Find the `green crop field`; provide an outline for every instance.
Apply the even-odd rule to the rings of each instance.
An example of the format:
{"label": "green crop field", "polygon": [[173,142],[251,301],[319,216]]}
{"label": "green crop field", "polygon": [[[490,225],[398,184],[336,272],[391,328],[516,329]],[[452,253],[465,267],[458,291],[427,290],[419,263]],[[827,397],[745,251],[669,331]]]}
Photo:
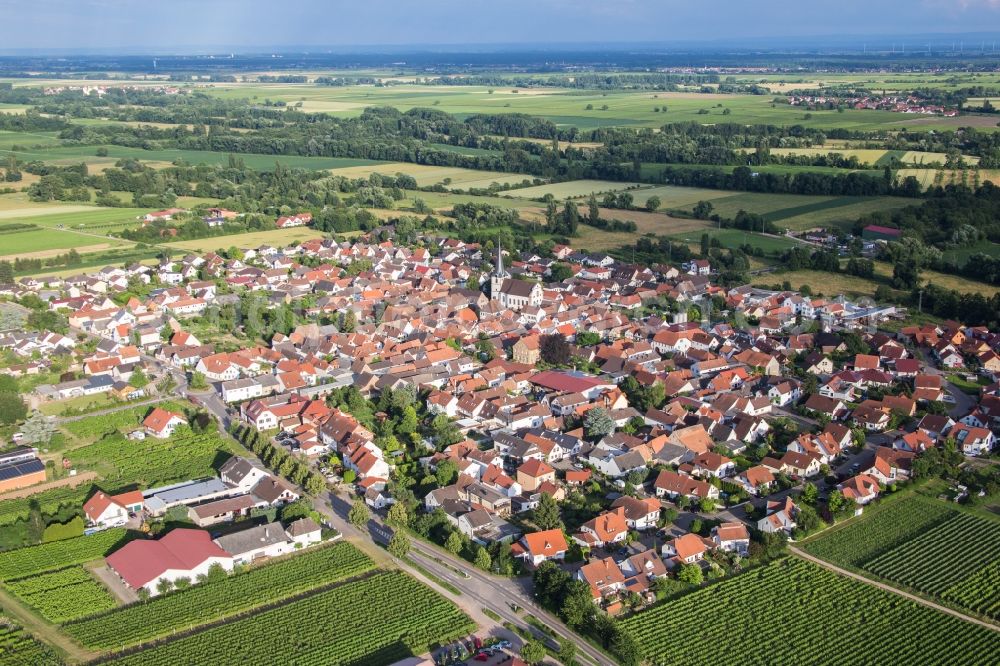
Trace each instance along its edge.
{"label": "green crop field", "polygon": [[74,566],[8,582],[4,585],[16,596],[50,622],[60,623],[117,607],[117,601],[104,586],[94,578],[81,566]]}
{"label": "green crop field", "polygon": [[541,198],[550,194],[557,200],[574,199],[588,196],[595,193],[600,198],[601,193],[635,189],[633,193],[636,197],[641,191],[638,183],[627,183],[612,181],[588,180],[578,180],[555,183],[534,187],[517,189],[509,192],[510,196],[518,198],[531,199]]}
{"label": "green crop field", "polygon": [[77,487],[59,487],[44,491],[35,493],[28,497],[13,498],[0,500],[0,528],[18,521],[27,519],[29,514],[29,501],[33,500],[38,502],[40,510],[46,514],[54,514],[64,508],[81,506],[90,493],[90,487],[84,484]]}
{"label": "green crop field", "polygon": [[623,619],[621,628],[633,637],[644,660],[660,665],[735,663],[756,664],[862,664],[905,665],[918,663],[969,666],[994,664],[998,641],[996,633],[865,584],[836,574],[799,559],[785,559],[722,581]]}
{"label": "green crop field", "polygon": [[4,616],[0,615],[0,662],[6,666],[63,666],[64,662],[57,656],[49,646],[36,640],[33,636]]}
{"label": "green crop field", "polygon": [[82,439],[93,440],[112,433],[121,433],[138,428],[140,423],[154,407],[160,407],[164,409],[182,411],[184,404],[170,401],[166,401],[151,405],[143,405],[97,416],[90,416],[64,424],[63,428],[74,436]]}
{"label": "green crop field", "polygon": [[995,574],[1000,568],[1000,522],[967,514],[959,514],[861,565],[866,571],[933,596],[951,600],[1000,619],[1000,579]]}
{"label": "green crop field", "polygon": [[963,266],[973,254],[982,253],[994,257],[1000,257],[1000,244],[992,242],[988,240],[981,240],[974,244],[962,247],[945,250],[942,254],[943,259]]}
{"label": "green crop field", "polygon": [[718,229],[709,227],[697,231],[673,235],[674,240],[682,240],[691,242],[692,244],[700,242],[701,234],[708,234],[710,238],[718,240],[722,247],[732,249],[746,245],[756,248],[760,248],[767,254],[779,253],[794,247],[803,247],[804,243],[789,238],[773,236],[767,236],[757,233],[753,233],[737,229]]}
{"label": "green crop field", "polygon": [[[168,163],[180,160],[193,164],[226,165],[230,156],[226,153],[194,150],[166,149],[149,150],[113,145],[88,145],[84,146],[61,146],[48,149],[33,149],[15,153],[20,160],[41,160],[58,164],[69,164],[94,161],[109,164],[120,158],[132,158],[141,160]],[[289,168],[314,169],[327,169],[374,164],[379,162],[370,160],[347,158],[300,156],[292,155],[270,155],[242,153],[237,156],[251,169],[272,170],[277,162]],[[97,156],[97,150],[102,148],[107,151],[107,156]],[[11,151],[0,147],[0,159]]]}
{"label": "green crop field", "polygon": [[[733,95],[691,92],[644,92],[569,90],[554,88],[513,89],[496,85],[491,93],[488,87],[403,85],[376,87],[365,85],[334,87],[276,84],[245,84],[236,86],[217,85],[201,88],[209,94],[230,99],[257,97],[302,104],[302,110],[344,117],[356,116],[369,106],[391,106],[404,111],[417,107],[432,108],[462,117],[478,113],[524,113],[544,117],[560,125],[572,125],[585,129],[612,126],[655,127],[674,122],[798,125],[815,128],[880,129],[904,126],[913,120],[911,116],[883,111],[849,110],[839,113],[835,110],[810,111],[784,104],[772,104],[772,96]],[[922,118],[921,129],[939,129],[956,126],[951,118]]]}
{"label": "green crop field", "polygon": [[67,567],[103,557],[117,549],[128,538],[125,529],[109,529],[87,536],[83,536],[36,545],[0,553],[0,580],[7,581]]}
{"label": "green crop field", "polygon": [[858,567],[937,525],[945,523],[957,515],[957,511],[942,502],[910,493],[910,494],[887,497],[874,506],[867,507],[861,517],[854,519],[837,528],[823,532],[816,538],[803,543],[803,548],[811,554],[834,563]]}
{"label": "green crop field", "polygon": [[468,617],[448,601],[406,574],[397,571],[383,573],[309,596],[245,618],[171,641],[157,647],[107,662],[119,666],[162,666],[191,663],[240,664],[244,666],[270,666],[276,663],[293,663],[299,666],[327,664],[350,664],[356,666],[379,666],[424,653],[433,645],[468,634],[475,626]]}
{"label": "green crop field", "polygon": [[65,455],[76,468],[93,470],[100,474],[108,488],[117,488],[132,484],[145,487],[212,476],[220,465],[233,454],[230,442],[213,429],[199,434],[180,428],[173,436],[164,440],[151,437],[137,441],[129,440],[117,434],[110,435],[95,443],[67,451]]}
{"label": "green crop field", "polygon": [[227,618],[264,605],[361,574],[374,566],[370,558],[348,542],[315,549],[269,564],[154,598],[147,602],[135,604],[68,624],[64,630],[85,645],[98,650],[107,650],[143,643],[177,631]]}

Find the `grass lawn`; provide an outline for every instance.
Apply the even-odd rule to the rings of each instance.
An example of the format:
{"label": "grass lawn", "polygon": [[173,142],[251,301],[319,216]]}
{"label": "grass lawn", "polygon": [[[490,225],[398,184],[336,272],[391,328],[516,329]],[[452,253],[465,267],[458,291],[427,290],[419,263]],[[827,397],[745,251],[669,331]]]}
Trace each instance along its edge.
{"label": "grass lawn", "polygon": [[1000,256],[1000,244],[994,243],[988,240],[982,240],[974,244],[964,247],[946,250],[943,253],[943,258],[948,261],[954,262],[960,265],[964,265],[973,254],[982,253],[995,257]]}
{"label": "grass lawn", "polygon": [[753,247],[758,247],[768,254],[779,253],[791,248],[804,245],[803,243],[784,237],[768,236],[737,229],[720,229],[707,227],[697,231],[697,236],[691,233],[675,234],[673,239],[689,241],[693,244],[699,244],[701,235],[707,233],[712,239],[717,239],[724,248],[735,248],[748,244]]}
{"label": "grass lawn", "polygon": [[44,414],[56,416],[61,415],[68,410],[72,412],[76,410],[98,411],[102,409],[117,407],[123,404],[107,393],[90,396],[80,396],[68,399],[45,402],[39,407],[39,411]]}

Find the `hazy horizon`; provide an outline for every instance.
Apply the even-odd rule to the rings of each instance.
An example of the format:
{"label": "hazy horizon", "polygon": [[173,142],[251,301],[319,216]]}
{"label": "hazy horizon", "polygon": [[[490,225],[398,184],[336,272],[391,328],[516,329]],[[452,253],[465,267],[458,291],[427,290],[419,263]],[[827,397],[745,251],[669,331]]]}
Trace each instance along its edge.
{"label": "hazy horizon", "polygon": [[[910,44],[911,49],[925,48],[928,38],[941,45],[951,38],[973,37],[986,43],[987,50],[1000,38],[1000,29],[984,33],[983,26],[1000,26],[1000,0],[887,0],[877,3],[866,0],[760,0],[751,4],[740,0],[621,0],[612,3],[595,0],[508,0],[502,3],[483,0],[426,0],[418,3],[395,0],[372,0],[360,5],[336,1],[298,0],[279,5],[261,0],[178,0],[160,5],[139,4],[128,0],[44,0],[33,4],[0,0],[0,52],[13,53],[133,52],[139,53],[308,51],[401,50],[525,48],[557,50],[568,47],[692,48],[700,44],[717,48],[774,44],[831,47],[872,39],[878,42],[909,38],[926,42]],[[983,46],[967,43],[968,50]]]}

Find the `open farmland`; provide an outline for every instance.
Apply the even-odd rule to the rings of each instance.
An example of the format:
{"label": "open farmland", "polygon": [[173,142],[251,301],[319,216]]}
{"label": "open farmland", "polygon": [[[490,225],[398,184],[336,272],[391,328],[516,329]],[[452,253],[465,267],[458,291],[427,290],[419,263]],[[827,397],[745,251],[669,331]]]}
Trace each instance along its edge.
{"label": "open farmland", "polygon": [[50,622],[60,623],[114,608],[117,604],[116,600],[104,586],[93,577],[81,566],[70,567],[8,582],[5,585],[12,593]]}
{"label": "open farmland", "polygon": [[124,529],[115,528],[102,531],[92,535],[76,537],[13,550],[0,553],[0,581],[7,581],[67,567],[103,557],[123,545],[128,536]]}
{"label": "open farmland", "polygon": [[374,163],[362,166],[352,166],[332,169],[332,174],[354,179],[365,178],[374,173],[389,176],[404,174],[412,176],[420,187],[442,184],[451,189],[486,189],[494,182],[501,185],[512,184],[519,184],[524,181],[533,182],[536,177],[524,174],[484,171],[455,167],[424,165],[399,162],[390,163]]}
{"label": "open farmland", "polygon": [[587,197],[591,194],[601,195],[606,192],[616,192],[626,190],[635,190],[636,193],[640,192],[638,183],[626,183],[614,181],[586,180],[575,180],[513,190],[509,194],[513,197],[529,199],[536,199],[551,195],[558,201]]}
{"label": "open farmland", "polygon": [[4,616],[0,615],[0,662],[7,666],[63,666],[63,662],[53,651],[49,646],[37,640],[30,634]]}
{"label": "open farmland", "polygon": [[374,565],[370,559],[350,543],[339,543],[292,556],[211,582],[207,582],[155,598],[146,603],[134,604],[106,613],[89,613],[95,616],[66,625],[65,630],[86,646],[100,650],[108,650],[143,643],[183,629],[216,621],[369,571]]}
{"label": "open farmland", "polygon": [[[782,663],[895,664],[930,663],[966,666],[993,664],[997,641],[996,633],[884,591],[838,575],[801,560],[785,559],[725,580],[635,614],[622,622],[623,629],[634,638],[644,659],[657,664],[727,663],[768,664]],[[698,639],[693,641],[689,627],[698,627]],[[864,645],[863,649],[844,648]]]}
{"label": "open farmland", "polygon": [[[431,646],[469,633],[475,626],[468,617],[445,599],[402,572],[387,572],[309,596],[221,626],[215,627],[109,662],[118,666],[172,666],[185,663],[227,663],[245,666],[269,666],[287,660],[290,646],[294,646],[294,663],[300,666],[327,664],[350,664],[358,666],[380,666],[426,652]],[[326,622],[317,622],[318,618],[329,618],[335,622],[333,630]]]}
{"label": "open farmland", "polygon": [[271,245],[277,247],[285,246],[297,241],[303,241],[323,237],[324,233],[310,227],[303,226],[265,231],[259,231],[210,237],[181,241],[175,241],[163,244],[176,249],[205,252],[234,246],[255,248],[260,245]]}
{"label": "open farmland", "polygon": [[[569,90],[555,88],[515,88],[511,87],[402,85],[379,87],[360,85],[338,87],[278,84],[251,84],[238,86],[216,84],[203,87],[208,94],[229,99],[243,99],[254,96],[293,103],[302,101],[304,110],[344,117],[359,116],[366,107],[391,106],[403,111],[415,108],[432,108],[462,117],[478,113],[523,113],[544,117],[561,126],[574,126],[584,129],[613,126],[658,127],[666,123],[677,122],[800,125],[812,128],[881,129],[894,127],[913,119],[905,115],[891,112],[849,109],[839,114],[836,110],[807,110],[787,105],[773,105],[771,96],[734,95],[693,92],[609,91]],[[938,129],[956,125],[949,120],[965,120],[932,117],[921,119],[927,121],[921,129]]]}
{"label": "open farmland", "polygon": [[232,453],[230,442],[213,429],[200,433],[181,429],[167,440],[148,437],[144,440],[132,441],[118,435],[111,435],[97,442],[68,451],[65,455],[78,468],[96,470],[109,488],[118,488],[130,484],[136,484],[145,487],[206,477],[214,475],[215,471]]}
{"label": "open farmland", "polygon": [[1000,568],[1000,522],[967,514],[959,514],[862,565],[866,571],[933,596],[950,600],[1000,619],[1000,580],[994,575]]}

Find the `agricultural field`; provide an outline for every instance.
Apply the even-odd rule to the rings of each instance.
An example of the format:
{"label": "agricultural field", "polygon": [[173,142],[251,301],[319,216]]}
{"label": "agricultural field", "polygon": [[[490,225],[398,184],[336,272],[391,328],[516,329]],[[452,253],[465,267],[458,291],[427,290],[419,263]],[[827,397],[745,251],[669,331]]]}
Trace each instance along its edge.
{"label": "agricultural field", "polygon": [[[590,193],[599,196],[607,192],[616,192],[626,190],[635,190],[633,193],[639,203],[640,190],[636,189],[642,186],[638,183],[626,183],[614,181],[588,180],[574,180],[514,190],[509,192],[510,196],[525,199],[539,199],[551,194],[557,201],[589,197]],[[640,201],[645,202],[645,196]],[[506,196],[506,192],[500,196]]]}
{"label": "agricultural field", "polygon": [[[519,88],[465,86],[457,87],[410,85],[379,87],[364,85],[336,87],[278,84],[256,84],[229,86],[223,84],[199,87],[208,94],[229,99],[244,99],[254,96],[293,103],[302,102],[302,110],[346,117],[359,116],[365,107],[391,106],[404,111],[414,108],[430,108],[463,117],[478,113],[523,113],[544,117],[561,126],[575,126],[585,129],[612,126],[655,127],[674,122],[800,125],[813,128],[882,129],[903,126],[912,117],[891,112],[848,109],[842,113],[832,110],[809,111],[783,104],[773,105],[771,96],[735,95],[693,92],[650,92],[569,90],[554,88]],[[967,119],[925,118],[923,129],[938,129],[955,126],[954,121]]]}
{"label": "agricultural field", "polygon": [[1000,244],[986,240],[982,240],[974,244],[958,248],[944,250],[942,254],[944,260],[957,263],[955,264],[964,265],[973,254],[981,253],[996,257],[1000,256]]}
{"label": "agricultural field", "polygon": [[[89,145],[85,146],[62,146],[16,151],[17,159],[25,161],[40,160],[54,164],[78,164],[83,161],[89,165],[109,166],[119,159],[126,158],[166,163],[172,163],[179,160],[192,164],[227,165],[229,160],[229,153],[178,149],[157,149],[151,150],[113,145]],[[312,169],[329,169],[380,163],[372,160],[347,158],[241,153],[237,155],[251,169],[272,170],[277,162],[289,168]],[[0,146],[0,159],[5,158],[11,151]],[[107,156],[98,156],[97,151],[102,148],[107,151]]]}
{"label": "agricultural field", "polygon": [[205,432],[197,433],[182,428],[167,440],[150,437],[135,442],[116,434],[105,437],[98,442],[70,450],[65,455],[76,468],[96,471],[110,489],[133,484],[145,487],[213,476],[219,466],[233,454],[229,440],[223,439],[213,427]]}
{"label": "agricultural field", "polygon": [[[108,662],[117,666],[173,666],[186,663],[237,663],[243,666],[270,666],[287,660],[290,647],[294,646],[294,663],[300,666],[327,664],[351,664],[355,666],[380,666],[426,652],[432,646],[469,633],[476,626],[466,615],[448,601],[406,574],[397,571],[381,573],[363,580],[340,586],[253,615]],[[316,618],[336,618],[336,629],[332,632],[326,622],[317,622]]]}
{"label": "agricultural field", "polygon": [[30,258],[44,258],[61,254],[70,249],[75,249],[82,254],[101,251],[119,247],[130,247],[134,243],[91,234],[66,232],[62,233],[51,233],[41,228],[32,230],[2,234],[0,238],[2,245],[0,259]]}
{"label": "agricultural field", "polygon": [[537,178],[531,175],[500,172],[482,171],[457,167],[425,165],[399,162],[391,163],[374,163],[364,166],[357,166],[334,169],[330,173],[352,179],[365,178],[374,173],[390,176],[401,174],[412,176],[420,187],[442,184],[451,189],[487,189],[494,182],[502,185],[509,184],[520,184],[525,181],[534,182]]}
{"label": "agricultural field", "polygon": [[183,403],[167,401],[151,405],[142,405],[98,416],[92,416],[66,423],[62,427],[70,434],[85,441],[92,441],[113,433],[123,433],[131,429],[135,429],[150,411],[156,406],[162,407],[163,409],[183,411]]}
{"label": "agricultural field", "polygon": [[910,176],[914,176],[924,189],[938,184],[943,185],[966,183],[971,188],[978,178],[979,183],[990,182],[996,185],[1000,185],[1000,169],[969,169],[964,171],[959,170],[911,169],[901,169],[896,171],[896,175],[900,180]]}
{"label": "agricultural field", "polygon": [[324,233],[310,227],[303,226],[286,229],[278,229],[209,237],[199,239],[169,242],[161,245],[182,250],[204,252],[227,248],[232,246],[245,247],[256,247],[260,245],[271,245],[277,247],[282,247],[296,241],[302,241],[325,237]]}
{"label": "agricultural field", "polygon": [[60,623],[114,608],[118,604],[106,587],[96,580],[81,566],[70,567],[7,582],[5,586],[17,597],[47,620],[54,623]]}
{"label": "agricultural field", "polygon": [[15,522],[27,519],[29,514],[29,501],[33,500],[38,502],[41,512],[47,514],[54,514],[64,508],[81,506],[91,492],[88,485],[83,484],[76,487],[63,486],[35,493],[29,497],[23,497],[0,499],[0,529]]}
{"label": "agricultural field", "polygon": [[708,234],[711,239],[718,240],[722,247],[732,249],[746,245],[756,248],[760,248],[765,254],[771,255],[780,253],[792,248],[803,246],[802,242],[790,238],[779,236],[768,236],[757,233],[752,233],[737,229],[720,229],[708,227],[701,230],[694,235],[690,233],[673,235],[673,239],[679,241],[689,241],[693,249],[699,250],[701,234]]}
{"label": "agricultural field", "polygon": [[[995,632],[844,577],[799,559],[785,559],[728,579],[638,613],[622,621],[622,628],[634,638],[644,660],[658,664],[727,663],[768,664],[781,663],[896,664],[930,663],[963,666],[987,665],[995,662],[997,639]],[[697,627],[697,640],[692,636],[691,627]]]}
{"label": "agricultural field", "polygon": [[906,541],[862,565],[865,570],[883,578],[906,586],[932,596],[950,600],[1000,620],[1000,553],[1000,522],[968,514],[961,513]]}
{"label": "agricultural field", "polygon": [[825,531],[816,538],[805,542],[802,547],[811,554],[836,564],[859,567],[933,527],[945,523],[959,515],[956,510],[942,502],[914,494],[888,496],[874,506],[867,507],[860,518],[851,520],[833,529]]}
{"label": "agricultural field", "polygon": [[0,615],[0,662],[6,666],[63,666],[63,661],[46,645],[40,642],[27,632],[4,616]]}
{"label": "agricultural field", "polygon": [[179,630],[212,622],[356,576],[372,569],[374,564],[366,555],[349,543],[321,547],[211,582],[203,583],[154,598],[144,603],[134,604],[68,624],[63,629],[88,648],[107,650],[148,642]]}
{"label": "agricultural field", "polygon": [[95,534],[45,543],[0,553],[0,581],[8,581],[79,564],[103,557],[120,547],[128,537],[125,529],[115,528],[102,531]]}

